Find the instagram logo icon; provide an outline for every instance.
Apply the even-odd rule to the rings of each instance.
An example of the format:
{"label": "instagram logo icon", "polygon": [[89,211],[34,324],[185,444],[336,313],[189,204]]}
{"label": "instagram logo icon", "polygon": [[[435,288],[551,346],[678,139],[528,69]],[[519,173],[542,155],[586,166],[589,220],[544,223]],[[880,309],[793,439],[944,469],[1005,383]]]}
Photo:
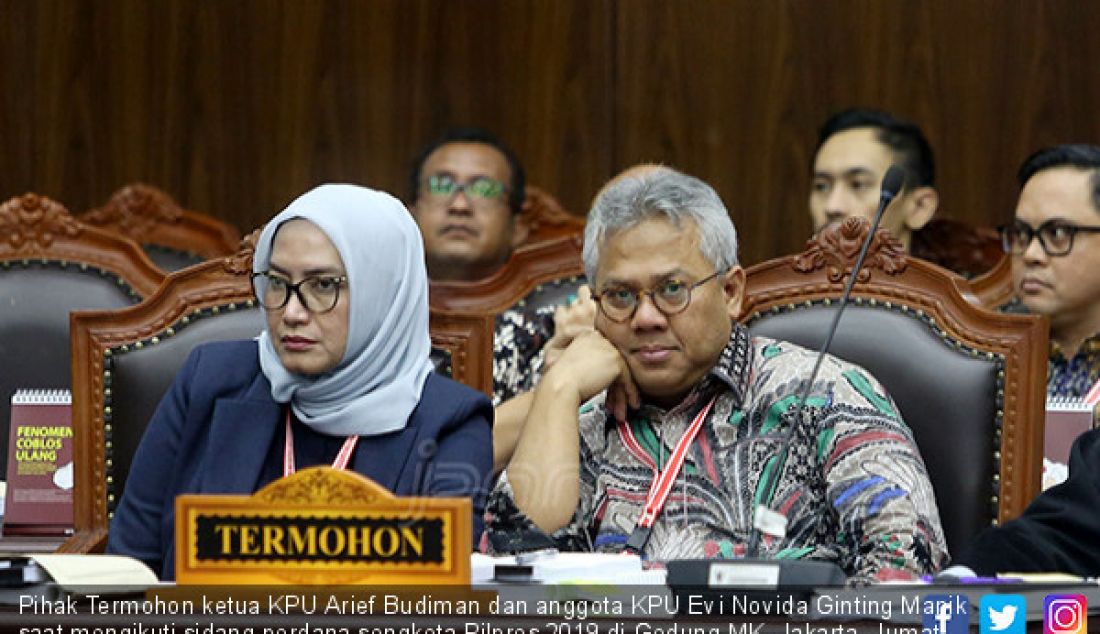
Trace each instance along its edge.
{"label": "instagram logo icon", "polygon": [[1070,594],[1052,594],[1046,596],[1044,600],[1044,634],[1087,634],[1087,601],[1085,596]]}

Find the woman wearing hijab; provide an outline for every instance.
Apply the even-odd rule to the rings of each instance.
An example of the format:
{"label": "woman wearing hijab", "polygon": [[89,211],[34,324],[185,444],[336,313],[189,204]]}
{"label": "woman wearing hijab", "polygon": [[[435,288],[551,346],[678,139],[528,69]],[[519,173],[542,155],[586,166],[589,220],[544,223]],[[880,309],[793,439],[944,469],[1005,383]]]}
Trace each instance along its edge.
{"label": "woman wearing hijab", "polygon": [[473,498],[474,536],[480,535],[486,483],[492,462],[491,405],[484,395],[431,372],[427,284],[421,235],[402,203],[387,194],[349,185],[323,185],[301,196],[265,226],[256,249],[252,274],[256,294],[266,314],[266,327],[257,340],[209,343],[195,348],[155,413],[135,455],[127,485],[109,530],[108,551],[140,558],[165,579],[174,579],[174,498],[183,493],[248,494],[300,468],[326,464],[351,469],[374,480],[397,495],[460,496]]}

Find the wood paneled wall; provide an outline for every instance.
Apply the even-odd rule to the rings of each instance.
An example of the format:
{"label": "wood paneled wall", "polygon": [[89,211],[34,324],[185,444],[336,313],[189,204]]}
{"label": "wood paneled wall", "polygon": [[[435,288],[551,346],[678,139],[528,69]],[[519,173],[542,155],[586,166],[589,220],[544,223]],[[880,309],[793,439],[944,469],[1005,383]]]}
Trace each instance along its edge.
{"label": "wood paneled wall", "polygon": [[1013,175],[1022,158],[1039,146],[1068,141],[1100,142],[1100,3],[1071,0],[820,0],[113,0],[0,0],[0,197],[32,190],[57,198],[76,212],[101,203],[119,186],[139,179],[161,187],[187,206],[230,220],[246,230],[266,220],[300,192],[323,181],[357,181],[406,195],[409,162],[419,147],[451,124],[488,126],[517,149],[533,182],[557,194],[567,208],[581,213],[600,184],[620,168],[642,160],[662,161],[709,180],[721,193],[741,231],[746,263],[800,249],[810,228],[805,210],[810,158],[818,126],[830,112],[857,103],[885,108],[921,122],[936,149],[944,214],[979,224],[995,224],[1010,215],[1017,191]]}

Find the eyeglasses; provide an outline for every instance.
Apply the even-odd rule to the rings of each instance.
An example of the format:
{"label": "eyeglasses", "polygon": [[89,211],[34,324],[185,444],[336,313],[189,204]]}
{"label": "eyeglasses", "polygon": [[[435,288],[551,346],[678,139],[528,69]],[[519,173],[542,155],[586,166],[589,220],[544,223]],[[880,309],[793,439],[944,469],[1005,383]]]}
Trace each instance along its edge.
{"label": "eyeglasses", "polygon": [[1034,229],[1026,223],[1019,221],[998,228],[1001,235],[1003,248],[1006,253],[1014,255],[1021,255],[1025,253],[1034,238],[1038,236],[1040,244],[1047,256],[1062,256],[1068,254],[1072,249],[1075,235],[1080,232],[1093,233],[1100,233],[1100,226],[1077,226],[1058,219],[1052,219],[1044,222]]}
{"label": "eyeglasses", "polygon": [[450,200],[460,192],[464,193],[472,205],[484,201],[499,201],[509,189],[504,183],[488,177],[482,176],[476,177],[465,183],[458,183],[452,176],[445,174],[437,174],[427,178],[424,183],[425,192],[439,201]]}
{"label": "eyeglasses", "polygon": [[267,310],[271,311],[283,309],[288,303],[292,293],[296,294],[303,307],[311,313],[322,314],[331,311],[339,300],[340,290],[348,281],[347,275],[339,276],[307,277],[294,284],[281,276],[273,275],[269,272],[252,273],[251,278],[255,295],[262,306]]}
{"label": "eyeglasses", "polygon": [[690,304],[693,290],[723,274],[726,271],[716,271],[715,273],[692,284],[673,279],[662,282],[656,288],[639,292],[623,287],[606,289],[592,297],[606,317],[613,322],[622,323],[634,317],[643,295],[649,295],[656,308],[666,316],[670,316],[683,312]]}

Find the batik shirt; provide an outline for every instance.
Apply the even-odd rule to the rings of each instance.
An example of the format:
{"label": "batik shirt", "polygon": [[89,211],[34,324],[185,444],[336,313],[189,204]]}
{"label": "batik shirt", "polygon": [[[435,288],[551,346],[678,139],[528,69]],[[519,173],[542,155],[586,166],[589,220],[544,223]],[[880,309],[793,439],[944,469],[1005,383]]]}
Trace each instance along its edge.
{"label": "batik shirt", "polygon": [[493,369],[493,401],[494,407],[513,397],[533,389],[541,373],[544,345],[553,334],[554,327],[553,316],[555,307],[551,306],[534,311],[511,309],[505,311],[497,317],[495,323]]}
{"label": "batik shirt", "polygon": [[1100,332],[1083,342],[1074,357],[1067,359],[1060,347],[1052,340],[1049,360],[1047,392],[1048,396],[1070,396],[1083,397],[1100,378]]}
{"label": "batik shirt", "polygon": [[[572,522],[547,538],[516,506],[506,476],[495,489],[488,505],[490,548],[500,553],[552,542],[562,550],[621,552],[639,517],[654,474],[648,463],[664,464],[694,417],[712,397],[716,399],[641,554],[652,560],[744,557],[751,535],[754,506],[764,497],[761,474],[776,468],[779,450],[796,411],[795,404],[815,361],[816,353],[789,343],[751,336],[737,324],[718,364],[678,406],[667,411],[646,405],[630,415],[629,424],[646,456],[633,455],[603,406],[604,394],[583,405],[580,416],[580,500]],[[769,506],[788,518],[784,537],[762,536],[758,557],[830,560],[841,566],[854,582],[911,578],[934,571],[946,563],[947,551],[931,484],[911,434],[891,399],[873,377],[858,367],[827,356],[808,398],[801,423],[789,441],[789,452]]]}
{"label": "batik shirt", "polygon": [[[1100,378],[1100,332],[1083,341],[1074,357],[1067,359],[1061,347],[1055,341],[1051,340],[1048,368],[1047,396],[1084,397]],[[1016,297],[998,308],[1002,312],[1013,314],[1031,314],[1026,306]]]}

